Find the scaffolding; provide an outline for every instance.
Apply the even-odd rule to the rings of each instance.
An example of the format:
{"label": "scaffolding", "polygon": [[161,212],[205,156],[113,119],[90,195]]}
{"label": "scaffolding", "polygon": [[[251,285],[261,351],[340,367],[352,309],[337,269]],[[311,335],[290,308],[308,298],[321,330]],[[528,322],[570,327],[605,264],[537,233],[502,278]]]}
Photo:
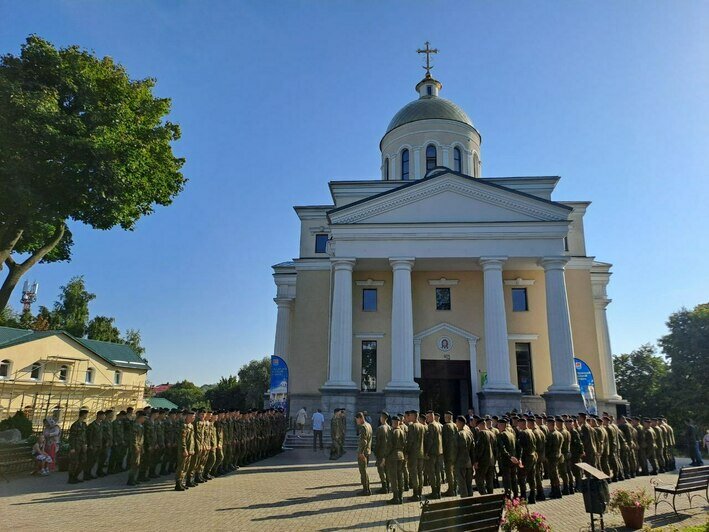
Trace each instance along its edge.
{"label": "scaffolding", "polygon": [[[89,359],[58,356],[47,356],[28,367],[17,370],[11,375],[0,380],[0,420],[10,417],[20,410],[31,420],[34,431],[42,431],[44,418],[54,417],[63,432],[67,431],[71,424],[77,419],[80,408],[87,406],[90,410],[90,418],[94,418],[96,411],[111,409],[115,411],[125,410],[129,406],[142,406],[144,395],[144,386],[140,384],[127,385],[114,383],[114,375],[108,375],[99,367]],[[89,369],[103,376],[108,384],[95,384],[87,381],[86,376]],[[39,365],[39,378],[32,378],[32,372],[37,370]]]}

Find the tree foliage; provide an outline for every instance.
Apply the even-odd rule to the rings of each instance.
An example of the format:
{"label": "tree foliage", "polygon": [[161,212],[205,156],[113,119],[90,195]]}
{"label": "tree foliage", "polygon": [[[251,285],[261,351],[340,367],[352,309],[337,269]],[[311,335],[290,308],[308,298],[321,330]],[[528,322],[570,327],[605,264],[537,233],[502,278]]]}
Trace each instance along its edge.
{"label": "tree foliage", "polygon": [[167,390],[160,393],[155,396],[167,399],[182,408],[199,408],[208,406],[207,402],[201,389],[191,382],[184,380],[173,385]]}
{"label": "tree foliage", "polygon": [[88,323],[87,332],[87,337],[90,339],[111,342],[121,342],[120,330],[114,325],[115,321],[115,318],[103,316],[96,316]]}
{"label": "tree foliage", "polygon": [[60,328],[77,337],[82,337],[86,334],[89,322],[89,303],[96,298],[95,294],[91,293],[86,290],[85,282],[83,276],[78,276],[72,278],[66,285],[61,287],[59,298],[55,303],[54,310]]}
{"label": "tree foliage", "polygon": [[108,229],[117,226],[131,231],[140,217],[152,213],[156,205],[169,205],[186,183],[181,171],[184,160],[173,155],[171,144],[180,137],[179,126],[164,119],[170,110],[170,99],[154,97],[155,79],[132,80],[124,68],[109,57],[101,57],[75,46],[58,49],[42,38],[31,34],[22,46],[19,56],[8,54],[0,58],[0,216],[0,269],[7,266],[8,274],[0,290],[0,309],[5,307],[14,288],[24,273],[38,262],[69,260],[72,242],[67,223],[73,220],[97,229]]}
{"label": "tree foliage", "polygon": [[245,409],[245,396],[241,389],[241,384],[236,376],[222,377],[216,385],[210,387],[205,393],[205,397],[210,403],[212,408],[217,409]]}
{"label": "tree foliage", "polygon": [[654,417],[666,413],[665,409],[667,405],[663,394],[665,390],[669,367],[666,361],[661,357],[656,355],[656,348],[650,344],[646,344],[628,354],[616,355],[613,360],[618,392],[624,399],[630,401],[632,411],[641,414]]}
{"label": "tree foliage", "polygon": [[244,394],[245,407],[250,408],[263,408],[264,394],[269,390],[270,382],[270,357],[265,357],[258,360],[253,360],[240,368],[238,375],[242,393]]}
{"label": "tree foliage", "polygon": [[700,304],[692,310],[683,309],[670,315],[667,324],[670,332],[659,340],[659,344],[668,360],[670,367],[668,386],[672,397],[671,412],[672,417],[683,420],[688,417],[698,422],[703,426],[709,425],[709,412],[707,408],[709,401],[709,385],[707,385],[706,374],[709,367],[709,304]]}

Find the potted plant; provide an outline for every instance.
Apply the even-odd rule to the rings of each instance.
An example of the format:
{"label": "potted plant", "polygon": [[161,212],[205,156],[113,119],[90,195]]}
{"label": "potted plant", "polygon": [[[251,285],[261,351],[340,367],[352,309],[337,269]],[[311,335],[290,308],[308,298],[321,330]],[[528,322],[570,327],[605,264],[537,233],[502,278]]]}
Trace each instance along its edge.
{"label": "potted plant", "polygon": [[623,518],[624,524],[629,528],[635,530],[643,528],[644,511],[650,507],[652,499],[643,487],[642,488],[637,490],[631,490],[619,489],[612,492],[609,503],[608,508],[613,511],[619,510]]}
{"label": "potted plant", "polygon": [[504,532],[550,532],[551,528],[546,521],[546,517],[542,514],[538,512],[530,512],[525,501],[515,497],[515,499],[506,499],[505,504],[504,516],[500,526]]}

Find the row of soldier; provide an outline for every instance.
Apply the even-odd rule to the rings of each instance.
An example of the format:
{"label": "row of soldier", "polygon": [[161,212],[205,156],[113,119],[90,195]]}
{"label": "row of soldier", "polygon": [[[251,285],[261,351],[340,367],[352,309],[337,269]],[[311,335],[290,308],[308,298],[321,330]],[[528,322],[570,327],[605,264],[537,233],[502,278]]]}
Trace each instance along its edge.
{"label": "row of soldier", "polygon": [[[363,496],[371,493],[367,468],[372,450],[382,486],[379,493],[392,493],[391,504],[402,504],[404,491],[412,490],[411,501],[421,501],[423,486],[431,486],[430,498],[439,499],[443,496],[473,496],[473,480],[479,493],[488,494],[498,487],[500,476],[506,496],[524,498],[531,504],[547,498],[541,480],[548,477],[551,485],[549,498],[560,498],[578,491],[581,481],[581,470],[573,465],[582,461],[600,469],[613,481],[675,469],[673,449],[675,444],[674,433],[664,418],[648,419],[620,417],[617,422],[612,415],[594,416],[585,414],[556,416],[508,414],[502,417],[455,416],[447,411],[441,424],[439,414],[431,411],[421,415],[415,410],[391,417],[385,412],[381,412],[380,423],[374,434],[363,412],[356,415],[358,430],[358,459]],[[441,493],[442,483],[447,483],[447,492]]]}
{"label": "row of soldier", "polygon": [[132,407],[120,412],[114,417],[112,411],[99,411],[92,423],[87,423],[89,409],[81,408],[78,420],[73,423],[69,432],[69,483],[76,483],[113,473],[129,470],[128,485],[133,486],[174,472],[176,480],[175,490],[181,491],[225,473],[237,470],[239,466],[265,458],[280,450],[286,430],[286,419],[282,413],[274,410],[240,412],[236,410],[214,412],[207,410],[192,412],[145,407],[136,413]]}

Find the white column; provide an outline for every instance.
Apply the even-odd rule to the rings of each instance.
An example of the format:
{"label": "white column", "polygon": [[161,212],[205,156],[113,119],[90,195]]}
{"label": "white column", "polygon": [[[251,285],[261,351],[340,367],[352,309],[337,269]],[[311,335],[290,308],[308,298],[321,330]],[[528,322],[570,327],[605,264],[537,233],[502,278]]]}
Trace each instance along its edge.
{"label": "white column", "polygon": [[541,259],[541,264],[545,271],[545,281],[548,329],[552,375],[552,385],[548,388],[549,392],[578,392],[579,388],[575,371],[572,335],[564,273],[565,266],[568,261],[568,257],[550,257]]}
{"label": "white column", "polygon": [[510,374],[509,348],[502,275],[502,266],[507,257],[483,257],[479,260],[484,272],[484,336],[487,370],[487,381],[484,387],[484,391],[518,391],[518,388],[511,383]]}
{"label": "white column", "polygon": [[418,384],[414,380],[414,353],[411,273],[414,262],[414,258],[391,258],[390,262],[393,272],[392,316],[391,329],[391,380],[387,386],[386,390],[419,390]]}
{"label": "white column", "polygon": [[602,386],[605,395],[604,399],[613,400],[621,400],[622,398],[617,393],[610,340],[606,312],[606,307],[612,300],[603,297],[602,299],[594,299],[595,319],[598,347],[603,379]]}
{"label": "white column", "polygon": [[273,354],[279,356],[288,362],[288,357],[290,350],[290,332],[291,314],[294,301],[289,298],[273,298],[277,306],[277,317],[275,341]]}
{"label": "white column", "polygon": [[352,275],[355,259],[333,258],[331,264],[333,271],[333,292],[330,331],[330,343],[328,379],[323,388],[347,388],[356,389],[356,385],[352,380]]}

